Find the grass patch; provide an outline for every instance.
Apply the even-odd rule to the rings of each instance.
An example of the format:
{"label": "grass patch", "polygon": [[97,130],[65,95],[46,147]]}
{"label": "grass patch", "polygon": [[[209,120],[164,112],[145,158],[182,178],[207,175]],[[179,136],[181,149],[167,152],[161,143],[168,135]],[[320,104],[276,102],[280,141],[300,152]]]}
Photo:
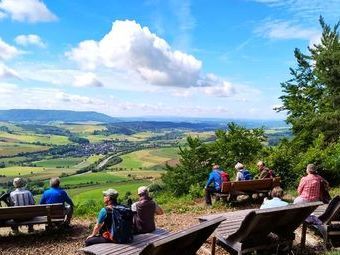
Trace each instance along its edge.
{"label": "grass patch", "polygon": [[48,146],[44,146],[31,144],[23,144],[8,142],[0,142],[0,156],[12,156],[16,155],[20,153],[34,152],[45,151],[49,149],[49,147]]}
{"label": "grass patch", "polygon": [[50,159],[33,162],[31,162],[37,166],[44,167],[71,167],[76,165],[83,161],[83,158],[59,158],[57,159]]}
{"label": "grass patch", "polygon": [[62,178],[61,181],[63,185],[70,185],[89,184],[93,184],[108,183],[119,182],[127,180],[128,178],[121,176],[116,176],[112,174],[99,172],[97,173],[89,173],[78,175],[66,177]]}
{"label": "grass patch", "polygon": [[11,176],[16,176],[25,175],[25,176],[38,173],[44,171],[44,168],[42,167],[28,167],[16,166],[12,166],[10,167],[0,168],[0,175]]}

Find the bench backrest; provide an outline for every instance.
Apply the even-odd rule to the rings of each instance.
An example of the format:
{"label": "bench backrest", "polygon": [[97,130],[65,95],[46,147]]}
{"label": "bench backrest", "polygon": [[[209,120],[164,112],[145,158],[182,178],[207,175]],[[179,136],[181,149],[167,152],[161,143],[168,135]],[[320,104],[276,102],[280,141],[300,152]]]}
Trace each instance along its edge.
{"label": "bench backrest", "polygon": [[236,181],[226,182],[222,183],[222,187],[221,192],[224,193],[228,193],[232,191],[247,191],[266,190],[270,190],[274,187],[280,185],[280,177],[276,177],[274,178],[270,178],[255,180]]}
{"label": "bench backrest", "polygon": [[263,240],[268,234],[272,232],[281,235],[288,236],[293,233],[298,226],[319,206],[323,203],[320,202],[311,202],[313,203],[308,203],[296,205],[290,205],[286,206],[267,209],[263,209],[255,210],[251,212],[246,216],[238,230],[227,238],[227,240],[240,242],[244,242],[258,240]]}
{"label": "bench backrest", "polygon": [[0,220],[10,220],[12,219],[17,220],[21,220],[28,219],[39,216],[48,216],[52,219],[59,218],[63,218],[65,214],[64,213],[64,208],[63,204],[48,204],[44,205],[40,205],[24,206],[2,207],[0,209]]}
{"label": "bench backrest", "polygon": [[148,245],[141,251],[140,255],[170,255],[174,254],[189,255],[195,255],[197,251],[202,245],[205,240],[210,236],[221,222],[226,219],[223,217],[217,217],[219,218],[212,219],[179,232],[171,234],[165,237],[153,242]]}
{"label": "bench backrest", "polygon": [[340,197],[339,195],[335,197],[334,197],[329,204],[324,213],[319,216],[319,218],[322,222],[322,223],[327,225],[328,224],[332,221],[339,221],[340,219]]}

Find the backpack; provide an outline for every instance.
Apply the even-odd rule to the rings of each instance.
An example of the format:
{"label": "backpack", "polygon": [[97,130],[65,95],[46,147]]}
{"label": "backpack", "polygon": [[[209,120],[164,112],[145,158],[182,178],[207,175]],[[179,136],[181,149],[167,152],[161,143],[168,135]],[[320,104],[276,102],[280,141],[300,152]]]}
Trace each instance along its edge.
{"label": "backpack", "polygon": [[276,176],[273,170],[270,169],[269,172],[269,178],[273,178],[276,177]]}
{"label": "backpack", "polygon": [[252,180],[252,177],[248,170],[245,169],[242,171],[244,180]]}
{"label": "backpack", "polygon": [[229,177],[228,173],[224,172],[225,171],[220,171],[221,182],[223,183],[224,182],[228,182],[229,181]]}
{"label": "backpack", "polygon": [[120,244],[128,243],[132,242],[133,238],[133,213],[131,209],[121,205],[119,205],[112,208],[112,223],[110,231],[109,229],[110,235],[110,239],[114,241],[116,242],[114,243],[122,243]]}

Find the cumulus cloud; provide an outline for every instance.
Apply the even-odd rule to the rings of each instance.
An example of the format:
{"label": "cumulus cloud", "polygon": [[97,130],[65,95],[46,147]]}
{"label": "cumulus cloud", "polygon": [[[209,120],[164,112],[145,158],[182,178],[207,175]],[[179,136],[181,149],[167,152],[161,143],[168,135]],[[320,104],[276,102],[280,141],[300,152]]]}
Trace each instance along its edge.
{"label": "cumulus cloud", "polygon": [[109,68],[114,70],[129,71],[133,71],[139,75],[146,83],[161,86],[186,87],[211,86],[216,85],[210,77],[202,75],[202,62],[191,55],[172,49],[166,41],[154,34],[146,27],[142,27],[134,21],[125,20],[127,21],[115,21],[110,32],[103,37],[100,41],[88,40],[79,43],[78,47],[74,48],[65,54],[71,59],[79,63],[82,68],[90,70],[94,70],[100,66]]}
{"label": "cumulus cloud", "polygon": [[12,78],[19,78],[19,77],[18,73],[14,70],[8,67],[2,63],[0,61],[0,81],[1,79]]}
{"label": "cumulus cloud", "polygon": [[28,34],[30,35],[20,35],[15,38],[15,42],[20,45],[25,46],[34,45],[42,48],[46,47],[45,43],[42,40],[38,35],[32,34]]}
{"label": "cumulus cloud", "polygon": [[20,51],[13,46],[10,45],[5,42],[0,38],[0,60],[7,60],[11,59],[20,54]]}
{"label": "cumulus cloud", "polygon": [[89,97],[77,95],[68,94],[63,92],[59,92],[56,94],[56,98],[64,102],[76,103],[85,104],[92,104],[94,103]]}
{"label": "cumulus cloud", "polygon": [[3,18],[6,16],[10,17],[13,20],[22,22],[27,21],[32,23],[41,22],[46,22],[58,20],[57,19],[56,15],[51,12],[46,6],[43,1],[39,0],[2,0],[0,3],[0,9]]}
{"label": "cumulus cloud", "polygon": [[17,88],[18,87],[14,84],[6,83],[0,83],[0,95],[4,96],[8,96],[14,94]]}
{"label": "cumulus cloud", "polygon": [[97,79],[96,74],[89,72],[87,73],[85,73],[75,76],[74,82],[74,86],[79,87],[103,87],[103,83]]}

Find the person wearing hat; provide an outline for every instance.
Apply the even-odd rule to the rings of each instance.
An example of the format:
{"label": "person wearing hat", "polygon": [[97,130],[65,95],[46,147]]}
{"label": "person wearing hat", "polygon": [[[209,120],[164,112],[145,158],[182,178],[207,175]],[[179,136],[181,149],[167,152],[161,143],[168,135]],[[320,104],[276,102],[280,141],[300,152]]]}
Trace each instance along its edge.
{"label": "person wearing hat", "polygon": [[235,166],[235,168],[237,171],[237,172],[236,176],[235,181],[238,181],[251,180],[252,178],[251,174],[249,172],[242,163],[238,162]]}
{"label": "person wearing hat", "polygon": [[[19,206],[34,205],[35,203],[32,193],[28,190],[25,189],[25,181],[21,178],[14,178],[13,183],[15,190],[10,193],[10,199],[13,206]],[[28,225],[28,230],[29,232],[33,232],[33,225]],[[18,227],[12,227],[12,229],[14,233],[18,233]]]}
{"label": "person wearing hat", "polygon": [[50,179],[50,188],[45,191],[44,192],[41,198],[40,203],[41,204],[51,204],[60,203],[64,204],[66,212],[66,217],[64,222],[64,226],[69,226],[72,217],[74,205],[73,202],[66,192],[66,191],[61,188],[60,187],[60,181],[59,177],[54,177]]}
{"label": "person wearing hat", "polygon": [[131,209],[134,213],[133,221],[134,225],[134,232],[139,234],[142,233],[147,233],[155,231],[155,215],[159,215],[163,214],[162,208],[150,197],[148,189],[146,186],[140,186],[137,191],[139,197],[139,201],[132,204]]}
{"label": "person wearing hat", "polygon": [[95,225],[91,234],[92,235],[89,235],[85,241],[85,246],[89,246],[95,244],[112,242],[112,240],[106,236],[112,225],[112,211],[114,207],[118,205],[117,199],[118,197],[118,192],[114,189],[109,189],[105,191],[103,191],[103,199],[105,206],[100,211],[98,215],[97,221]]}

